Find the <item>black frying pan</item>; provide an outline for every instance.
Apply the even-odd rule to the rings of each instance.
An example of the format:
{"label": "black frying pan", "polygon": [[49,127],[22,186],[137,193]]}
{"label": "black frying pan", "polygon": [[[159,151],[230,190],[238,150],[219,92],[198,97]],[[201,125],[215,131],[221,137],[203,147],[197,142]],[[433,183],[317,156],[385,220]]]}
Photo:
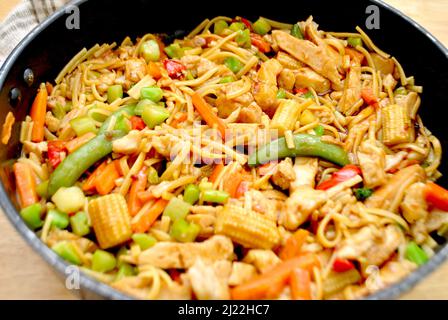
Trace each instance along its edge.
{"label": "black frying pan", "polygon": [[[19,137],[20,123],[27,115],[39,83],[53,80],[64,65],[83,47],[89,48],[97,43],[120,41],[126,36],[133,38],[149,33],[167,33],[172,36],[182,36],[204,19],[220,15],[245,17],[254,21],[261,15],[275,20],[293,23],[312,15],[322,29],[344,32],[353,31],[357,24],[364,29],[367,17],[366,9],[370,4],[380,8],[380,30],[366,30],[378,46],[398,59],[408,75],[414,75],[418,85],[423,85],[424,91],[420,113],[426,125],[441,141],[445,158],[448,148],[445,112],[448,88],[448,50],[438,41],[419,25],[396,10],[377,0],[339,1],[295,1],[277,0],[264,4],[259,3],[243,6],[241,0],[228,0],[221,2],[207,1],[184,1],[177,4],[164,1],[128,0],[119,2],[102,0],[78,0],[73,2],[80,8],[80,30],[66,29],[66,20],[69,16],[63,8],[31,32],[17,47],[0,70],[0,124],[8,112],[12,110],[17,120],[13,128],[12,137],[9,144],[0,146],[0,202],[4,212],[17,230],[36,251],[63,276],[68,264],[60,258],[39,239],[23,222],[17,212],[18,205],[14,195],[14,184],[11,173],[12,160],[20,153]],[[443,242],[435,256],[427,263],[400,282],[369,297],[371,299],[383,299],[394,298],[408,290],[443,262],[448,255],[448,246]],[[85,275],[81,275],[81,290],[77,291],[85,298],[129,299],[125,295]],[[441,173],[448,174],[447,162],[443,162],[440,168]],[[448,187],[447,177],[438,181],[443,186]],[[29,70],[34,74],[34,81],[30,83]]]}

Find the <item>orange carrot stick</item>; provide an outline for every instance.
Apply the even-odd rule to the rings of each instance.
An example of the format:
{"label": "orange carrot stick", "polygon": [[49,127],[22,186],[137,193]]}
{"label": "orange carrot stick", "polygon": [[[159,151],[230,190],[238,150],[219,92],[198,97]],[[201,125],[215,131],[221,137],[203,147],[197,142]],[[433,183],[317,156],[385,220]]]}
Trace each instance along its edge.
{"label": "orange carrot stick", "polygon": [[19,201],[22,208],[28,207],[28,206],[38,202],[38,197],[36,191],[36,184],[33,172],[29,165],[24,163],[16,162],[13,167],[13,171],[15,176],[18,195],[19,195]]}
{"label": "orange carrot stick", "polygon": [[230,196],[230,197],[234,198],[236,197],[238,188],[240,184],[243,180],[243,177],[240,171],[235,171],[230,174],[225,176],[223,180],[223,190],[227,192]]}
{"label": "orange carrot stick", "polygon": [[138,195],[139,192],[145,190],[147,183],[147,169],[148,168],[144,167],[138,172],[137,177],[137,178],[132,184],[130,190],[127,204],[128,204],[129,211],[131,216],[135,216],[138,213],[142,206],[142,202],[139,200]]}
{"label": "orange carrot stick", "polygon": [[369,105],[372,105],[376,107],[378,104],[378,100],[373,91],[371,88],[365,88],[361,90],[361,96],[364,101]]}
{"label": "orange carrot stick", "polygon": [[192,95],[192,100],[193,104],[198,112],[208,125],[212,128],[216,125],[223,139],[225,136],[226,126],[222,119],[217,116],[213,111],[211,107],[197,92]]}
{"label": "orange carrot stick", "polygon": [[300,268],[310,272],[315,266],[320,268],[320,262],[318,258],[315,254],[304,254],[300,256],[281,262],[266,272],[260,275],[255,277],[247,282],[237,286],[231,289],[231,298],[237,300],[260,299],[269,297],[270,298],[278,297],[284,286],[288,283],[291,274],[294,269]]}
{"label": "orange carrot stick", "polygon": [[306,270],[300,269],[299,268],[292,271],[290,281],[291,296],[293,300],[311,300],[311,285],[310,272]]}
{"label": "orange carrot stick", "polygon": [[31,109],[30,115],[33,121],[32,136],[32,142],[39,142],[43,141],[44,135],[44,129],[46,113],[47,105],[47,101],[48,95],[46,87],[43,82],[40,87],[33,103]]}
{"label": "orange carrot stick", "polygon": [[168,201],[164,199],[158,199],[154,204],[150,203],[145,204],[140,210],[137,214],[136,217],[138,216],[138,220],[132,224],[132,230],[136,233],[142,233],[146,232],[162,213],[166,206]]}
{"label": "orange carrot stick", "polygon": [[217,179],[224,167],[224,165],[223,163],[220,163],[216,164],[209,178],[209,181],[213,183],[217,180]]}
{"label": "orange carrot stick", "polygon": [[345,54],[349,55],[351,59],[357,61],[361,65],[365,57],[362,53],[354,49],[349,48],[345,48]]}
{"label": "orange carrot stick", "polygon": [[161,78],[162,74],[160,69],[155,62],[151,61],[148,64],[148,72],[153,78],[157,80]]}
{"label": "orange carrot stick", "polygon": [[105,168],[107,164],[104,162],[102,163],[97,167],[93,173],[87,178],[82,187],[83,191],[91,191],[95,189],[97,178]]}
{"label": "orange carrot stick", "polygon": [[137,193],[137,196],[140,201],[140,202],[145,203],[155,198],[150,190],[144,190],[146,191],[141,191]]}
{"label": "orange carrot stick", "polygon": [[111,161],[98,176],[96,179],[95,187],[100,195],[105,195],[111,192],[115,187],[115,180],[119,178],[121,176],[120,175],[116,167],[116,161]]}
{"label": "orange carrot stick", "polygon": [[308,231],[303,229],[299,229],[290,237],[287,240],[284,247],[282,249],[279,254],[279,257],[283,260],[285,260],[293,258],[299,255],[300,255],[302,246],[305,242],[308,235]]}
{"label": "orange carrot stick", "polygon": [[86,143],[94,137],[96,136],[93,132],[89,132],[79,137],[73,139],[65,143],[65,145],[69,153],[71,153]]}

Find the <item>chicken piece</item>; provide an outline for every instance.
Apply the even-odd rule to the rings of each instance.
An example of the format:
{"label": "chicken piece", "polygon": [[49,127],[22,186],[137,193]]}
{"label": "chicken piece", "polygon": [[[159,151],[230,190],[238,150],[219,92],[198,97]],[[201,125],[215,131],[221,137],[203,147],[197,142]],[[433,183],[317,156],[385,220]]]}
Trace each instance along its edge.
{"label": "chicken piece", "polygon": [[377,70],[381,71],[382,75],[393,74],[395,66],[395,64],[393,60],[389,58],[385,58],[376,53],[371,53],[371,56],[376,69]]}
{"label": "chicken piece", "polygon": [[337,257],[354,260],[358,260],[365,267],[372,265],[380,266],[395,252],[401,243],[403,236],[399,228],[394,225],[388,225],[386,228],[379,229],[371,225],[364,227],[350,237],[343,240],[338,247],[335,253]]}
{"label": "chicken piece", "polygon": [[290,196],[285,202],[284,209],[280,216],[279,222],[288,230],[294,230],[296,229],[307,220],[311,213],[320,208],[328,199],[327,192],[320,190],[316,190],[307,186],[299,186]]}
{"label": "chicken piece", "polygon": [[379,275],[381,284],[383,285],[382,288],[386,287],[393,284],[397,282],[405,277],[417,268],[416,264],[410,261],[406,260],[399,261],[401,262],[395,261],[391,261],[385,264],[380,270]]}
{"label": "chicken piece", "polygon": [[325,92],[330,89],[330,81],[320,75],[308,67],[304,67],[300,69],[295,73],[295,88],[305,88],[309,87],[313,88],[316,92],[320,94]]}
{"label": "chicken piece", "polygon": [[318,171],[318,162],[317,158],[307,157],[296,157],[293,169],[295,173],[295,180],[291,183],[290,188],[290,192],[292,193],[301,186],[307,186],[314,189],[315,185],[315,178]]}
{"label": "chicken piece", "polygon": [[399,164],[406,158],[407,154],[405,151],[401,151],[394,154],[385,156],[385,171],[387,172],[394,168],[398,167]]}
{"label": "chicken piece", "polygon": [[228,287],[227,280],[220,277],[212,265],[206,263],[201,259],[197,259],[195,263],[188,269],[187,274],[191,283],[194,292],[196,297],[201,300],[222,300],[230,298],[229,288]]}
{"label": "chicken piece", "polygon": [[339,61],[329,54],[326,46],[324,45],[317,46],[311,41],[299,39],[283,31],[275,30],[272,33],[273,38],[280,48],[288,53],[295,58],[311,67],[311,68],[322,76],[330,80],[337,88],[341,88],[341,77],[338,72],[338,68],[340,65]]}
{"label": "chicken piece", "polygon": [[228,283],[230,286],[236,286],[246,282],[252,278],[257,275],[257,271],[255,267],[251,264],[246,263],[242,262],[234,262],[233,261],[231,274],[229,278]]}
{"label": "chicken piece", "polygon": [[260,68],[257,73],[257,76],[252,92],[256,102],[262,109],[265,112],[269,115],[273,115],[277,106],[278,100],[276,97],[278,91],[277,84],[277,77],[280,73],[284,67],[275,59],[270,59],[262,64]]}
{"label": "chicken piece", "polygon": [[396,95],[395,98],[395,102],[400,105],[404,105],[408,111],[410,116],[412,120],[415,120],[417,111],[421,101],[417,93],[415,92],[410,92],[406,95]]}
{"label": "chicken piece", "polygon": [[163,282],[161,285],[160,291],[158,296],[157,297],[158,300],[191,300],[191,284],[187,281],[183,280],[183,278],[181,275],[182,283],[183,284],[179,284],[175,282],[173,282],[171,286],[168,285]]}
{"label": "chicken piece", "polygon": [[384,185],[373,193],[372,196],[367,199],[365,203],[368,208],[381,208],[393,212],[397,212],[399,205],[403,198],[405,190],[411,185],[415,183],[424,181],[426,176],[423,168],[418,165],[412,165],[399,171],[386,181]]}
{"label": "chicken piece", "polygon": [[280,73],[278,77],[278,83],[279,87],[286,89],[284,90],[290,91],[293,89],[296,82],[296,76],[294,72],[290,69],[284,68]]}
{"label": "chicken piece", "polygon": [[152,247],[142,252],[138,258],[138,265],[145,265],[149,264],[153,266],[163,268],[163,269],[172,268],[182,269],[189,268],[194,264],[196,260],[200,258],[204,260],[214,261],[219,260],[232,260],[234,255],[233,252],[233,244],[231,240],[224,236],[216,235],[202,242],[197,243],[185,243],[159,242]]}
{"label": "chicken piece", "polygon": [[361,100],[361,66],[352,65],[349,71],[345,80],[343,81],[348,81],[347,88],[344,92],[339,102],[338,108],[340,112],[346,115],[351,115],[355,114],[358,110],[357,108],[353,108],[357,101]]}
{"label": "chicken piece", "polygon": [[144,60],[142,59],[137,59],[133,58],[135,59],[130,59],[126,61],[125,66],[125,79],[135,83],[141,80],[147,73],[147,66]]}
{"label": "chicken piece", "polygon": [[97,78],[99,85],[97,85],[97,91],[101,94],[102,94],[108,90],[109,86],[113,85],[116,79],[116,74],[114,72],[110,72],[106,73],[103,73]]}
{"label": "chicken piece", "polygon": [[123,154],[131,154],[136,153],[139,149],[140,144],[142,137],[141,131],[135,130],[131,130],[127,135],[123,137],[113,141],[113,152]]}
{"label": "chicken piece", "polygon": [[256,249],[251,249],[247,254],[242,261],[249,264],[253,265],[261,273],[262,273],[271,268],[282,261],[280,259],[272,250]]}
{"label": "chicken piece", "polygon": [[220,88],[217,93],[217,98],[215,104],[218,109],[218,115],[223,118],[227,117],[235,110],[240,107],[243,108],[249,106],[254,100],[253,96],[249,91],[235,98],[231,99],[228,98],[228,94],[241,90],[244,84],[240,82],[232,82]]}
{"label": "chicken piece", "polygon": [[294,171],[291,158],[286,158],[285,160],[279,161],[281,162],[277,165],[277,169],[271,179],[274,184],[278,186],[282,189],[285,190],[290,188],[291,182],[295,180],[296,178],[296,174]]}
{"label": "chicken piece", "polygon": [[185,65],[188,70],[192,70],[196,72],[198,77],[202,76],[203,74],[217,66],[214,62],[208,59],[197,56],[191,55],[188,55],[184,56],[180,59],[183,65]]}
{"label": "chicken piece", "polygon": [[247,193],[252,201],[252,210],[256,212],[260,213],[266,216],[272,220],[277,222],[277,203],[275,200],[269,199],[261,192],[257,190],[251,190],[247,191]]}
{"label": "chicken piece", "polygon": [[431,210],[429,213],[425,222],[425,227],[426,225],[427,232],[431,232],[437,230],[443,226],[444,224],[448,224],[448,213],[439,209],[434,208],[436,209]]}
{"label": "chicken piece", "polygon": [[263,113],[262,109],[254,102],[245,107],[242,107],[238,117],[237,122],[244,123],[260,123]]}
{"label": "chicken piece", "polygon": [[428,213],[427,208],[427,204],[425,198],[425,184],[421,182],[417,182],[412,185],[405,191],[405,195],[403,201],[400,205],[401,210],[404,217],[409,223],[413,223],[418,220],[427,218]]}
{"label": "chicken piece", "polygon": [[368,188],[373,188],[381,185],[385,183],[387,179],[385,171],[385,157],[386,155],[383,149],[375,145],[375,143],[371,141],[367,140],[361,144],[358,150],[357,154],[363,175],[364,181],[364,185]]}

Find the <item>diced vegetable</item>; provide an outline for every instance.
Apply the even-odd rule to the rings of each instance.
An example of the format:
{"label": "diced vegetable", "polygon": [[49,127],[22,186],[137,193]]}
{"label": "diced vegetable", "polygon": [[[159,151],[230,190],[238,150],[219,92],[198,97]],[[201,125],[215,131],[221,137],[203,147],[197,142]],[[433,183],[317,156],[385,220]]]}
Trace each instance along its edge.
{"label": "diced vegetable", "polygon": [[145,250],[153,246],[157,241],[154,237],[145,233],[136,233],[132,235],[132,237],[133,241],[138,244],[141,249],[141,250]]}
{"label": "diced vegetable", "polygon": [[163,90],[160,88],[156,86],[152,86],[150,87],[145,87],[141,89],[141,98],[144,99],[148,99],[154,102],[158,102],[162,99],[163,95]]}
{"label": "diced vegetable", "polygon": [[152,105],[154,106],[146,106],[143,111],[142,116],[142,118],[145,123],[149,129],[153,129],[158,125],[164,122],[169,116],[170,115],[168,111],[163,107],[156,105]]}
{"label": "diced vegetable", "polygon": [[53,195],[51,199],[58,209],[64,212],[69,213],[76,212],[80,210],[84,206],[85,202],[85,197],[83,191],[79,188],[75,186],[66,188],[64,187],[59,188],[57,192]]}
{"label": "diced vegetable", "polygon": [[279,254],[279,257],[283,260],[291,259],[300,255],[302,246],[305,243],[309,233],[307,230],[303,229],[299,229],[291,236],[287,239],[285,244],[284,246],[281,250]]}
{"label": "diced vegetable", "polygon": [[141,116],[146,106],[152,106],[157,105],[156,103],[148,99],[144,99],[139,101],[134,110],[134,114],[138,116]]}
{"label": "diced vegetable", "polygon": [[48,185],[49,181],[47,179],[36,186],[36,191],[40,198],[47,199],[48,197]]}
{"label": "diced vegetable", "polygon": [[428,257],[424,250],[414,242],[412,241],[413,242],[409,242],[406,248],[405,255],[406,259],[415,263],[420,266],[424,264],[428,261]]}
{"label": "diced vegetable", "polygon": [[183,200],[188,203],[192,205],[196,203],[199,199],[200,193],[199,187],[197,185],[193,184],[188,184],[190,185],[187,185],[184,191]]}
{"label": "diced vegetable", "polygon": [[78,212],[70,218],[70,222],[71,228],[74,234],[75,234],[82,237],[90,233],[90,229],[87,214],[83,211],[79,211],[81,212]]}
{"label": "diced vegetable", "polygon": [[169,77],[172,78],[176,79],[182,76],[182,71],[186,70],[186,67],[182,64],[181,63],[174,60],[164,60],[163,62],[166,70],[167,70]]}
{"label": "diced vegetable", "polygon": [[47,141],[47,150],[48,160],[53,169],[54,168],[55,168],[62,162],[63,158],[63,153],[65,152],[66,148],[66,142],[57,140]]}
{"label": "diced vegetable", "polygon": [[68,227],[69,223],[69,218],[67,213],[59,211],[60,210],[50,209],[47,214],[51,218],[51,222],[52,226],[53,226],[60,229],[64,229]]}
{"label": "diced vegetable", "polygon": [[43,222],[40,215],[42,210],[42,206],[38,203],[36,203],[28,206],[20,211],[20,214],[22,218],[29,227],[34,230],[42,226]]}
{"label": "diced vegetable", "polygon": [[224,191],[212,190],[205,190],[202,195],[202,200],[207,202],[218,203],[222,204],[227,202],[229,198],[229,194],[228,193]]}
{"label": "diced vegetable", "polygon": [[362,39],[359,37],[351,37],[347,38],[347,41],[349,45],[350,46],[354,48],[356,48],[358,46],[362,46],[363,44]]}
{"label": "diced vegetable", "polygon": [[280,101],[280,102],[271,121],[270,127],[273,129],[277,129],[280,136],[284,135],[285,131],[289,130],[293,130],[300,114],[301,110],[300,104],[296,100],[288,99],[289,100],[284,99]]}
{"label": "diced vegetable", "polygon": [[228,68],[234,73],[236,74],[237,73],[242,69],[244,65],[243,64],[240,60],[234,57],[229,57],[224,60],[224,65]]}
{"label": "diced vegetable", "polygon": [[251,44],[250,31],[249,29],[246,29],[238,31],[238,35],[236,36],[235,40],[239,46],[246,48],[250,47]]}
{"label": "diced vegetable", "polygon": [[93,132],[93,133],[97,132],[97,128],[96,128],[94,120],[92,118],[85,116],[81,117],[79,117],[74,119],[70,121],[70,124],[73,129],[76,133],[78,137],[79,137],[89,132]]}
{"label": "diced vegetable", "polygon": [[136,274],[135,268],[129,264],[127,263],[122,263],[119,267],[119,269],[116,276],[116,281],[123,279],[125,277],[127,277],[132,276]]}
{"label": "diced vegetable", "polygon": [[271,29],[271,25],[263,18],[261,17],[252,25],[254,32],[256,32],[258,34],[263,35],[267,34]]}
{"label": "diced vegetable", "polygon": [[333,271],[338,272],[345,272],[354,269],[355,267],[354,265],[350,260],[341,258],[336,258],[333,264]]}
{"label": "diced vegetable", "polygon": [[191,205],[191,204],[184,201],[176,197],[173,197],[165,208],[163,214],[164,215],[170,217],[172,221],[174,221],[178,219],[184,219],[187,215],[189,212]]}
{"label": "diced vegetable", "polygon": [[270,52],[271,48],[271,46],[269,42],[268,42],[259,35],[254,33],[251,33],[250,36],[251,41],[252,45],[253,45],[258,48],[258,50],[262,53],[266,53]]}
{"label": "diced vegetable", "polygon": [[130,222],[130,217],[125,199],[121,194],[116,193],[102,196],[90,201],[88,207],[92,225],[94,229],[96,237],[101,248],[106,249],[120,244],[130,239],[132,234]]}
{"label": "diced vegetable", "polygon": [[388,145],[392,145],[402,143],[410,142],[412,136],[411,131],[413,128],[409,114],[406,106],[399,104],[394,104],[386,106],[381,109],[382,117],[382,140],[384,144]]}
{"label": "diced vegetable", "polygon": [[132,128],[132,130],[143,130],[146,126],[144,122],[140,117],[136,116],[132,116],[130,119]]}
{"label": "diced vegetable", "polygon": [[160,59],[160,49],[158,44],[156,40],[150,39],[142,44],[140,48],[140,53],[143,57],[147,63],[157,61]]}
{"label": "diced vegetable", "polygon": [[150,185],[154,185],[159,183],[159,178],[157,170],[153,167],[149,167],[148,172],[148,182]]}
{"label": "diced vegetable", "polygon": [[226,21],[222,20],[219,20],[214,23],[214,33],[218,35],[221,35],[224,30],[224,29],[228,28],[228,23]]}
{"label": "diced vegetable", "polygon": [[198,225],[193,223],[189,223],[183,219],[179,219],[175,220],[171,227],[170,232],[170,236],[174,239],[180,242],[194,242],[200,230],[200,228]]}
{"label": "diced vegetable", "polygon": [[311,279],[309,271],[298,268],[291,272],[290,280],[291,298],[294,300],[311,300]]}
{"label": "diced vegetable", "polygon": [[113,254],[110,253],[106,251],[97,249],[94,253],[92,257],[92,270],[99,272],[107,272],[113,270],[116,266],[116,260]]}
{"label": "diced vegetable", "polygon": [[198,112],[208,125],[208,126],[212,128],[216,125],[220,133],[222,138],[224,138],[226,133],[226,126],[222,119],[217,116],[213,111],[211,107],[204,99],[204,98],[197,93],[192,95],[192,101],[194,106]]}
{"label": "diced vegetable", "polygon": [[233,205],[227,205],[218,213],[215,225],[215,233],[227,236],[237,243],[249,248],[257,248],[270,249],[279,243],[280,239],[280,236],[275,222],[265,216],[254,211],[247,210],[241,207]]}
{"label": "diced vegetable", "polygon": [[123,96],[123,89],[121,85],[119,84],[117,85],[113,85],[109,87],[108,88],[107,95],[108,103],[111,103],[118,99],[121,99]]}
{"label": "diced vegetable", "polygon": [[428,182],[426,185],[425,193],[426,201],[431,204],[437,208],[442,210],[444,211],[448,211],[448,190],[447,190],[436,184],[432,182]]}
{"label": "diced vegetable", "polygon": [[44,137],[44,130],[46,114],[47,106],[48,93],[46,87],[44,83],[41,83],[36,96],[31,107],[30,115],[32,119],[33,123],[32,132],[32,142],[39,142],[43,141]]}
{"label": "diced vegetable", "polygon": [[348,155],[343,149],[338,146],[320,141],[320,137],[306,134],[294,134],[294,142],[295,148],[291,149],[287,147],[286,142],[284,137],[270,142],[270,143],[263,146],[249,156],[248,163],[250,166],[254,166],[281,159],[288,157],[305,156],[317,156],[342,166],[349,163]]}
{"label": "diced vegetable", "polygon": [[183,56],[183,51],[179,44],[178,43],[174,43],[166,47],[165,48],[164,50],[167,55],[171,58],[179,58]]}
{"label": "diced vegetable", "polygon": [[241,30],[244,30],[246,27],[244,23],[242,22],[234,22],[230,24],[229,29],[233,31],[234,32]]}
{"label": "diced vegetable", "polygon": [[117,169],[117,160],[115,160],[107,164],[105,168],[99,173],[96,179],[96,183],[95,186],[97,191],[100,195],[104,195],[108,194],[116,187],[115,182],[115,180],[119,178],[120,174]]}
{"label": "diced vegetable", "polygon": [[76,250],[71,242],[65,241],[61,241],[52,246],[52,250],[54,251],[61,257],[65,260],[71,263],[76,265],[80,265],[81,264],[81,260],[76,251]]}
{"label": "diced vegetable", "polygon": [[141,208],[142,207],[142,203],[141,202],[138,198],[138,193],[145,190],[148,181],[147,180],[147,168],[143,167],[137,174],[136,178],[133,182],[130,189],[127,203],[128,205],[129,211],[131,216],[135,216]]}
{"label": "diced vegetable", "polygon": [[38,200],[36,191],[34,174],[32,170],[28,164],[24,163],[16,162],[13,166],[13,170],[15,178],[16,184],[17,192],[19,196],[19,201],[22,208],[27,207],[37,202]]}
{"label": "diced vegetable", "polygon": [[125,116],[123,115],[119,115],[118,117],[117,115],[116,123],[114,129],[115,130],[117,130],[123,133],[124,134],[128,134],[131,129],[131,123],[129,119]]}
{"label": "diced vegetable", "polygon": [[324,127],[321,125],[319,125],[315,127],[314,130],[317,136],[323,136],[324,132]]}
{"label": "diced vegetable", "polygon": [[299,25],[300,24],[294,24],[291,29],[291,35],[299,39],[304,39],[303,34]]}
{"label": "diced vegetable", "polygon": [[369,188],[357,188],[353,191],[355,191],[355,195],[358,201],[363,201],[370,197],[373,193],[373,190]]}
{"label": "diced vegetable", "polygon": [[347,165],[338,171],[333,173],[331,177],[327,180],[324,181],[315,188],[318,190],[327,190],[335,186],[340,183],[348,180],[358,175],[361,175],[361,170],[358,166],[354,165]]}

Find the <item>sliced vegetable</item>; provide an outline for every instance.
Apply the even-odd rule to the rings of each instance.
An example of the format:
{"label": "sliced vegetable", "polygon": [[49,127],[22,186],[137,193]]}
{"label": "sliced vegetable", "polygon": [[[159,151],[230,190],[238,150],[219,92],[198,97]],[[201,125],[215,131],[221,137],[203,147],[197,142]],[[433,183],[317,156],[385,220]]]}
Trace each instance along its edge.
{"label": "sliced vegetable", "polygon": [[208,126],[212,128],[216,125],[217,129],[221,133],[221,137],[224,138],[225,136],[226,126],[222,119],[217,116],[213,111],[211,107],[204,99],[204,98],[197,93],[193,93],[192,100],[194,106],[198,112],[204,120],[208,125]]}
{"label": "sliced vegetable", "polygon": [[283,260],[287,260],[295,257],[300,256],[301,252],[302,245],[305,243],[309,233],[307,230],[303,229],[299,229],[291,236],[287,239],[285,244],[283,248],[281,250],[279,254],[279,257]]}
{"label": "sliced vegetable", "polygon": [[182,71],[186,70],[186,67],[182,64],[181,63],[174,60],[164,60],[163,62],[166,70],[167,70],[169,77],[175,79],[179,78],[183,74]]}
{"label": "sliced vegetable", "polygon": [[194,242],[198,234],[199,234],[200,228],[197,224],[193,223],[189,223],[183,219],[178,219],[176,220],[175,220],[171,227],[170,232],[170,236],[174,239],[180,242]]}
{"label": "sliced vegetable", "polygon": [[246,26],[243,22],[232,22],[229,27],[229,29],[233,31],[234,32],[241,30],[243,30],[247,27]]}
{"label": "sliced vegetable", "polygon": [[304,37],[301,29],[299,25],[300,24],[294,24],[291,29],[291,35],[299,39],[304,39]]}
{"label": "sliced vegetable", "polygon": [[89,132],[79,137],[73,139],[67,142],[65,142],[65,147],[70,154],[92,139],[96,136],[95,133],[91,132]]}
{"label": "sliced vegetable", "polygon": [[236,74],[237,73],[243,68],[244,64],[238,59],[234,57],[229,57],[224,60],[224,65],[228,68],[234,73]]}
{"label": "sliced vegetable", "polygon": [[221,35],[224,30],[224,29],[228,28],[228,23],[226,21],[222,20],[219,20],[214,23],[214,34]]}
{"label": "sliced vegetable", "polygon": [[129,211],[131,216],[135,216],[138,212],[141,209],[142,205],[141,201],[138,199],[138,193],[145,190],[147,183],[147,171],[148,171],[146,167],[144,167],[137,173],[136,178],[133,182],[130,189],[127,203],[128,205]]}
{"label": "sliced vegetable", "polygon": [[149,129],[153,129],[158,125],[162,123],[168,118],[170,114],[169,114],[168,110],[163,107],[156,105],[152,105],[154,106],[146,106],[143,111],[142,116],[142,118],[144,122]]}
{"label": "sliced vegetable", "polygon": [[448,211],[448,190],[447,190],[436,184],[432,182],[428,182],[426,185],[425,193],[426,201],[436,207],[444,211]]}
{"label": "sliced vegetable", "polygon": [[96,129],[95,123],[93,119],[87,116],[82,116],[84,117],[79,117],[74,119],[70,121],[70,124],[73,129],[78,137],[90,132],[94,133],[97,132],[97,127]]}
{"label": "sliced vegetable", "polygon": [[180,199],[176,197],[173,197],[165,208],[163,214],[165,216],[166,216],[170,217],[172,221],[174,221],[178,219],[184,219],[187,215],[189,212],[191,205],[191,204]]}
{"label": "sliced vegetable", "polygon": [[50,209],[47,214],[51,217],[51,222],[52,226],[53,226],[60,229],[64,229],[68,227],[69,223],[69,218],[67,213],[59,211],[60,210]]}
{"label": "sliced vegetable", "polygon": [[81,260],[77,253],[77,252],[72,243],[67,241],[61,241],[52,246],[52,250],[54,251],[61,257],[65,260],[73,264],[77,265],[81,265]]}
{"label": "sliced vegetable", "polygon": [[373,193],[373,189],[367,188],[357,188],[353,191],[355,191],[355,195],[358,201],[363,201],[370,197]]}
{"label": "sliced vegetable", "polygon": [[215,190],[205,190],[202,195],[202,200],[208,202],[223,204],[227,202],[230,196],[227,192],[223,191]]}
{"label": "sliced vegetable", "polygon": [[183,55],[183,51],[179,44],[178,43],[174,43],[164,48],[165,53],[171,58],[181,58]]}
{"label": "sliced vegetable", "polygon": [[264,35],[268,33],[271,29],[271,25],[263,18],[261,17],[252,25],[254,32],[255,32],[260,35]]}
{"label": "sliced vegetable", "polygon": [[96,187],[97,182],[98,178],[103,170],[104,170],[108,163],[104,162],[95,169],[95,170],[86,180],[83,185],[82,188],[83,191],[93,191]]}
{"label": "sliced vegetable", "polygon": [[152,61],[151,60],[148,64],[148,72],[150,76],[157,80],[161,78],[162,76],[161,69],[158,64]]}
{"label": "sliced vegetable", "polygon": [[41,204],[37,203],[28,206],[24,208],[20,211],[20,214],[22,218],[29,227],[34,230],[42,226],[43,222],[40,215],[42,210],[42,208]]}
{"label": "sliced vegetable", "polygon": [[48,185],[49,181],[47,179],[36,186],[36,191],[40,198],[47,199],[48,197]]}
{"label": "sliced vegetable", "polygon": [[267,53],[271,51],[271,47],[270,43],[263,39],[260,35],[252,33],[250,36],[252,45],[253,45],[258,48],[259,51],[263,53]]}
{"label": "sliced vegetable", "polygon": [[145,250],[151,247],[157,243],[157,240],[152,236],[145,233],[136,233],[132,235],[132,237],[133,241],[138,244],[141,249],[141,250]]}
{"label": "sliced vegetable", "polygon": [[168,202],[167,200],[163,199],[158,199],[154,204],[150,206],[146,205],[142,207],[141,211],[144,210],[143,212],[139,212],[137,221],[133,222],[132,228],[135,233],[142,233],[146,232],[162,213]]}
{"label": "sliced vegetable", "polygon": [[47,90],[44,83],[41,83],[36,96],[34,100],[31,108],[30,115],[33,121],[32,134],[31,138],[33,142],[39,142],[43,141],[44,137],[44,128],[46,115],[48,94]]}
{"label": "sliced vegetable", "polygon": [[200,193],[199,187],[197,185],[193,184],[188,184],[190,185],[187,185],[184,191],[183,200],[188,203],[192,205],[196,203],[199,199]]}
{"label": "sliced vegetable", "polygon": [[251,42],[250,31],[249,29],[246,29],[238,31],[238,35],[235,38],[235,40],[239,46],[246,48],[250,48]]}
{"label": "sliced vegetable", "polygon": [[144,99],[148,99],[154,102],[158,102],[162,99],[163,95],[163,90],[160,88],[156,86],[152,86],[150,87],[145,87],[141,89],[141,98]]}
{"label": "sliced vegetable", "polygon": [[108,86],[107,95],[108,103],[111,103],[118,99],[124,98],[123,97],[123,90],[122,85],[118,84],[119,85],[113,85],[109,87]]}
{"label": "sliced vegetable", "polygon": [[117,169],[117,160],[110,162],[99,174],[96,181],[97,181],[95,186],[97,191],[100,195],[105,195],[109,193],[116,187],[115,182],[115,180],[119,178],[121,176],[118,170]]}
{"label": "sliced vegetable", "polygon": [[79,211],[81,212],[78,212],[70,218],[70,223],[72,231],[75,234],[82,237],[90,233],[90,228],[87,215],[84,211]]}
{"label": "sliced vegetable", "polygon": [[52,167],[55,168],[61,163],[63,159],[63,155],[66,149],[66,144],[64,141],[56,140],[51,140],[53,141],[48,141],[47,146],[48,150],[47,153],[49,162]]}
{"label": "sliced vegetable", "polygon": [[336,172],[332,174],[331,178],[328,178],[330,179],[324,181],[315,188],[318,190],[326,190],[331,188],[342,182],[346,181],[358,175],[361,175],[361,170],[358,166],[354,165],[347,165],[343,167],[343,168]]}
{"label": "sliced vegetable", "polygon": [[363,44],[362,39],[359,37],[351,37],[347,38],[347,41],[349,45],[350,46],[354,48],[356,48],[358,46],[362,46]]}
{"label": "sliced vegetable", "polygon": [[343,166],[349,163],[348,155],[343,149],[335,145],[323,142],[320,138],[314,135],[304,134],[297,134],[293,135],[295,148],[288,148],[284,137],[278,139],[271,142],[260,148],[249,156],[248,163],[250,166],[254,166],[281,159],[288,157],[305,156],[316,156],[332,162],[339,165]]}
{"label": "sliced vegetable", "polygon": [[341,258],[336,258],[334,262],[333,263],[333,271],[338,272],[345,272],[354,269],[355,267],[354,265],[350,260]]}
{"label": "sliced vegetable", "polygon": [[106,251],[98,249],[94,253],[92,257],[92,270],[99,272],[107,272],[113,270],[116,266],[116,260],[113,254],[110,253]]}
{"label": "sliced vegetable", "polygon": [[156,40],[150,39],[142,44],[140,48],[140,53],[143,57],[147,63],[157,61],[160,59],[160,48]]}
{"label": "sliced vegetable", "polygon": [[17,193],[18,193],[20,205],[23,208],[27,207],[39,201],[36,192],[36,184],[34,174],[31,168],[28,164],[24,163],[16,162],[13,166],[13,170],[15,177]]}
{"label": "sliced vegetable", "polygon": [[406,259],[415,263],[420,266],[424,264],[429,260],[427,255],[423,249],[414,242],[412,241],[411,243],[410,241],[406,248],[405,255]]}
{"label": "sliced vegetable", "polygon": [[59,188],[57,192],[53,195],[51,199],[58,209],[64,212],[69,213],[76,212],[80,210],[84,206],[85,202],[85,197],[83,191],[79,188],[75,186],[66,188],[64,187]]}
{"label": "sliced vegetable", "polygon": [[290,279],[290,283],[291,297],[294,300],[311,300],[311,279],[309,271],[298,268],[292,271]]}

